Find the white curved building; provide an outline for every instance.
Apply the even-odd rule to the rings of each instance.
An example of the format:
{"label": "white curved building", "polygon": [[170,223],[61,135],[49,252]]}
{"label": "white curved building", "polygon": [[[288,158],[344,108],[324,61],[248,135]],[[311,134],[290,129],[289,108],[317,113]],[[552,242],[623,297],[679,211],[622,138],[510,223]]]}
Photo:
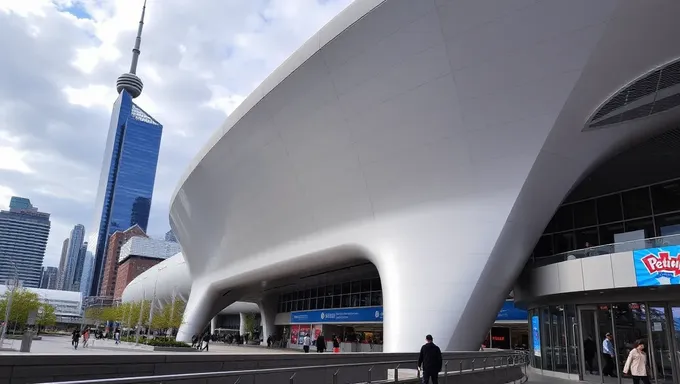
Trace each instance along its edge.
{"label": "white curved building", "polygon": [[650,92],[635,98],[626,85],[679,57],[678,42],[680,2],[669,0],[532,1],[456,0],[357,0],[317,33],[275,71],[240,105],[194,159],[178,186],[171,203],[170,224],[182,246],[193,286],[178,339],[187,340],[224,307],[238,300],[259,302],[265,334],[270,334],[276,318],[277,292],[303,278],[364,262],[372,263],[379,272],[384,310],[384,351],[415,351],[429,332],[444,350],[477,349],[552,214],[572,187],[592,168],[624,148],[666,129],[679,115],[677,109],[639,111]]}
{"label": "white curved building", "polygon": [[[154,297],[163,304],[170,304],[173,298],[178,298],[187,301],[191,291],[191,278],[185,261],[182,253],[178,253],[173,256],[165,260],[144,272],[128,284],[123,293],[122,298],[122,302],[135,302],[143,300],[149,300]],[[258,313],[259,309],[256,304],[244,302],[235,302],[222,310],[220,314]]]}

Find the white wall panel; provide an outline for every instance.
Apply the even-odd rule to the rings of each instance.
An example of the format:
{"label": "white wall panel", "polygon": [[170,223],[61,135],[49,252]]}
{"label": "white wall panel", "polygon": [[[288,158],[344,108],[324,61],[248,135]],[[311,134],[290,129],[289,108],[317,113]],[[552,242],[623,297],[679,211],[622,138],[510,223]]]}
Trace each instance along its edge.
{"label": "white wall panel", "polygon": [[[310,40],[248,97],[199,153],[179,185],[171,206],[170,222],[185,253],[193,287],[180,338],[187,338],[207,323],[219,305],[238,299],[241,291],[261,289],[262,301],[272,301],[260,287],[278,278],[295,276],[360,257],[377,265],[385,292],[385,351],[415,351],[430,332],[446,350],[476,349],[557,206],[583,174],[619,149],[666,128],[668,121],[658,118],[591,132],[581,132],[584,122],[603,100],[650,67],[678,53],[673,38],[680,30],[673,16],[680,12],[680,2],[658,0],[655,8],[633,0],[568,1],[424,0],[358,0]],[[554,268],[555,280],[543,282],[552,291],[559,290],[559,267]],[[654,47],[637,46],[640,41],[655,41]],[[275,319],[269,308],[264,310],[267,319]],[[586,288],[593,277],[583,275]],[[630,63],[620,58],[634,55]]]}

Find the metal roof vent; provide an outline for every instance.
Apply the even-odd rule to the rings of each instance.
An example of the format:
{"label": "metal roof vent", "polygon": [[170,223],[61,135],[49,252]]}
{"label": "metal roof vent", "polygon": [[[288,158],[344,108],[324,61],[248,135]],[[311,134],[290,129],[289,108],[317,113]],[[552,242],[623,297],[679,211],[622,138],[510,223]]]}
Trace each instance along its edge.
{"label": "metal roof vent", "polygon": [[680,59],[676,59],[639,78],[609,98],[592,116],[588,121],[584,130],[591,130],[649,116],[658,113],[680,106]]}

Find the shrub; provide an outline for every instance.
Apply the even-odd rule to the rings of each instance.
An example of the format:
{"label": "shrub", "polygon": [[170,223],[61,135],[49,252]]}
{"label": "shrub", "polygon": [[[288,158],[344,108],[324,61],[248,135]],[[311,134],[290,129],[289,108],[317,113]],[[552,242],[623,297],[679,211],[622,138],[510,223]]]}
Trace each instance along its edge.
{"label": "shrub", "polygon": [[145,340],[147,345],[153,346],[166,347],[183,347],[190,348],[189,344],[172,339],[168,338],[156,338],[152,339]]}

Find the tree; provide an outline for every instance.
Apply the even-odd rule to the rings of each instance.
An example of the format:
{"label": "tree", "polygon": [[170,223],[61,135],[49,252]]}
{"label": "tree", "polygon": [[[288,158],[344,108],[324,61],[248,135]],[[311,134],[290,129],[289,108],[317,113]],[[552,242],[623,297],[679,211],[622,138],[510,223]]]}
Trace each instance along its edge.
{"label": "tree", "polygon": [[[21,288],[14,291],[10,311],[9,322],[14,324],[15,327],[23,327],[27,321],[30,313],[39,309],[42,304],[41,303],[37,294],[24,288]],[[0,313],[5,313],[9,296],[13,293],[7,290],[0,301]]]}
{"label": "tree", "polygon": [[246,333],[253,334],[255,333],[255,327],[256,315],[254,314],[250,313],[245,315],[244,320],[244,326]]}
{"label": "tree", "polygon": [[56,319],[55,308],[51,305],[47,304],[43,304],[41,307],[42,310],[39,310],[36,320],[36,324],[38,327],[38,334],[41,329],[48,326],[52,326],[56,324]]}

